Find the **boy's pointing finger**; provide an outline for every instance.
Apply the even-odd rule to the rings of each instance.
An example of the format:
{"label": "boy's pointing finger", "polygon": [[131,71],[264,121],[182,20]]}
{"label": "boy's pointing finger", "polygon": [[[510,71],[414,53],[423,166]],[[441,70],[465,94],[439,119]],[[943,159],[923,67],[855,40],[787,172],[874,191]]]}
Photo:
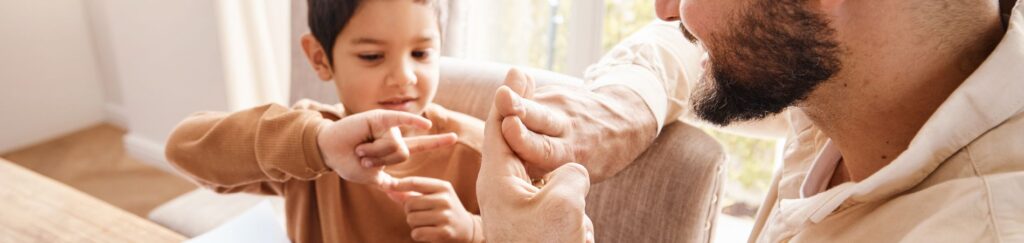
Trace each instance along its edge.
{"label": "boy's pointing finger", "polygon": [[396,111],[384,110],[375,110],[367,112],[368,125],[375,131],[384,132],[393,127],[406,126],[424,130],[429,129],[432,125],[431,121],[423,117],[409,113]]}
{"label": "boy's pointing finger", "polygon": [[424,177],[407,177],[405,178],[397,179],[394,183],[385,185],[384,189],[389,191],[406,192],[412,191],[413,192],[418,192],[422,194],[431,194],[441,192],[449,191],[451,187],[450,183],[442,180]]}
{"label": "boy's pointing finger", "polygon": [[410,153],[413,153],[430,150],[453,145],[457,142],[458,136],[454,133],[447,133],[445,134],[429,135],[403,138],[408,148]]}

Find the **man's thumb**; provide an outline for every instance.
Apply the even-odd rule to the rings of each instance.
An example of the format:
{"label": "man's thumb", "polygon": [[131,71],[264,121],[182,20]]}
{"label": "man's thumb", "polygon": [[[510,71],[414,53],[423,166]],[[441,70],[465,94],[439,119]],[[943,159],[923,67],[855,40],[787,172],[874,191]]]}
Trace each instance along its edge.
{"label": "man's thumb", "polygon": [[504,85],[508,87],[520,96],[529,99],[533,97],[534,90],[536,89],[536,84],[532,77],[521,71],[515,68],[511,68],[507,74],[504,83]]}
{"label": "man's thumb", "polygon": [[585,167],[577,163],[566,163],[545,176],[546,182],[543,190],[551,191],[550,193],[556,194],[560,196],[580,196],[580,199],[584,199],[589,191],[590,184],[589,173]]}

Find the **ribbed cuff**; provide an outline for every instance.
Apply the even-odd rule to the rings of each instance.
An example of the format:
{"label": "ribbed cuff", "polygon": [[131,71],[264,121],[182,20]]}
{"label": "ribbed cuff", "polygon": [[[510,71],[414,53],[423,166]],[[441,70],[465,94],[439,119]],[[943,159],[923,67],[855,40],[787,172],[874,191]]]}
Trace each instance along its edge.
{"label": "ribbed cuff", "polygon": [[321,174],[329,172],[331,170],[324,161],[318,143],[318,135],[321,129],[330,123],[330,121],[322,118],[311,118],[306,122],[302,137],[302,147],[307,167],[312,173]]}

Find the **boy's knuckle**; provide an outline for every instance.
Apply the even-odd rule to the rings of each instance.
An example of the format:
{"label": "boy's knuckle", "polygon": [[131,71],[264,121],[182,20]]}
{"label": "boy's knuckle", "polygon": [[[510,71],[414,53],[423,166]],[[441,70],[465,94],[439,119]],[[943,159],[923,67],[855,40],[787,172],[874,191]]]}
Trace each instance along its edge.
{"label": "boy's knuckle", "polygon": [[398,146],[394,144],[388,144],[388,145],[383,147],[382,149],[382,153],[385,154],[389,154],[394,153],[398,151]]}
{"label": "boy's knuckle", "polygon": [[413,231],[411,237],[416,241],[426,241],[425,236],[426,235],[422,232],[424,231]]}
{"label": "boy's knuckle", "polygon": [[449,226],[444,226],[446,227],[443,227],[442,233],[440,236],[441,240],[449,240],[453,239],[455,235],[455,231],[453,227]]}
{"label": "boy's knuckle", "polygon": [[451,222],[451,217],[449,215],[451,214],[443,214],[443,216],[439,221],[439,223],[444,224],[452,223]]}
{"label": "boy's knuckle", "polygon": [[414,204],[414,202],[410,201],[404,205],[404,210],[407,214],[411,212],[412,212],[412,208]]}

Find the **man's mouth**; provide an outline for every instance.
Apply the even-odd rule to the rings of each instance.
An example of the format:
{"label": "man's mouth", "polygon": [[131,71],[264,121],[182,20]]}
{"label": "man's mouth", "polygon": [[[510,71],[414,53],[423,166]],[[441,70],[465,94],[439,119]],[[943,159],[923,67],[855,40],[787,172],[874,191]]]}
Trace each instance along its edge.
{"label": "man's mouth", "polygon": [[386,100],[380,101],[378,103],[382,108],[390,110],[403,111],[411,111],[414,105],[418,98],[414,97],[397,97],[393,98],[390,98]]}

